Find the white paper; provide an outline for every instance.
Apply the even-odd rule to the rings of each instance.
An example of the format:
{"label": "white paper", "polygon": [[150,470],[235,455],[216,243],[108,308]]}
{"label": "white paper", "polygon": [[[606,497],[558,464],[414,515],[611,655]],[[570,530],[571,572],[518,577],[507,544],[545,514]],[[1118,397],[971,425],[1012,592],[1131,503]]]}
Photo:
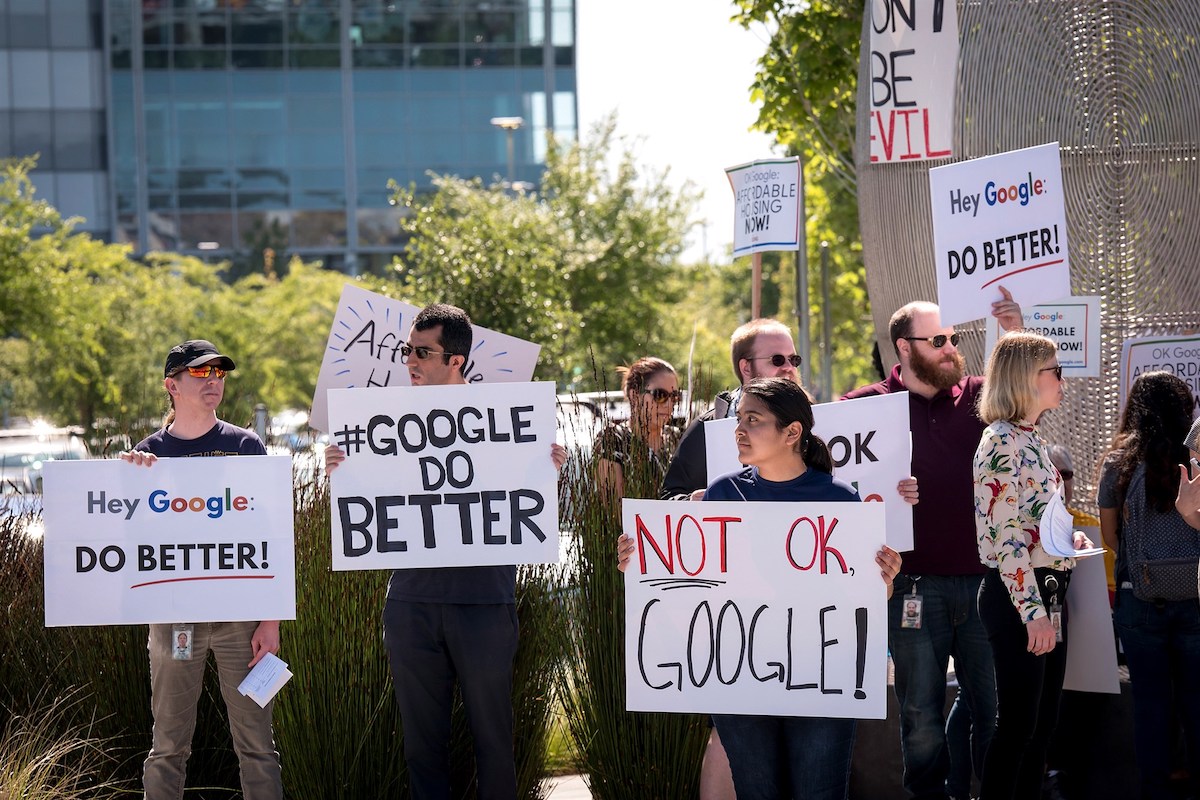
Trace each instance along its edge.
{"label": "white paper", "polygon": [[271,653],[267,653],[255,666],[241,683],[238,688],[239,693],[252,699],[261,707],[265,707],[285,684],[291,679],[292,675],[288,668],[288,664]]}
{"label": "white paper", "polygon": [[1040,523],[1040,536],[1042,548],[1047,554],[1061,558],[1083,558],[1105,552],[1103,547],[1074,549],[1074,518],[1063,502],[1061,492],[1056,492],[1051,498],[1043,512]]}
{"label": "white paper", "polygon": [[[1120,690],[1114,633],[1103,559],[1081,561],[1073,570],[1066,597],[1067,609],[1067,663],[1063,689],[1068,690],[1112,694],[1119,694]],[[1083,528],[1088,537],[1099,537],[1099,528]]]}

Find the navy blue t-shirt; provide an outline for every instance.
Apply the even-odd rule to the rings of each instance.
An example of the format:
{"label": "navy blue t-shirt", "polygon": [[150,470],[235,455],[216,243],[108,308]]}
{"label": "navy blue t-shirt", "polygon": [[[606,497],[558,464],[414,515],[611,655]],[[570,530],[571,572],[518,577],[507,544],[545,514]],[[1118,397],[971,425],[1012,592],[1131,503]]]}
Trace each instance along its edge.
{"label": "navy blue t-shirt", "polygon": [[191,457],[253,455],[266,455],[266,449],[260,438],[252,431],[232,425],[222,420],[217,420],[216,425],[203,435],[195,439],[181,439],[172,435],[164,428],[150,435],[136,445],[135,450],[150,452],[159,457]]}
{"label": "navy blue t-shirt", "polygon": [[722,476],[713,481],[705,492],[704,500],[788,502],[830,501],[839,502],[857,502],[862,499],[853,487],[829,474],[811,468],[792,480],[781,482],[766,480],[760,476],[756,467],[748,467]]}

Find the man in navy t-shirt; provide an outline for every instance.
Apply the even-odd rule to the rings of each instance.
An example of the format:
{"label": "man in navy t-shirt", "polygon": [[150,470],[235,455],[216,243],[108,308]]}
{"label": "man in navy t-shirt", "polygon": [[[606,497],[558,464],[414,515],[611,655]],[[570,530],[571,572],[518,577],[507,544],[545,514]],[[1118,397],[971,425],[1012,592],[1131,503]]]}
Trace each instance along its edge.
{"label": "man in navy t-shirt", "polygon": [[[279,621],[150,624],[148,647],[151,671],[151,700],[154,723],[151,749],[144,765],[144,787],[146,800],[178,800],[182,795],[208,652],[216,659],[233,744],[239,760],[243,796],[248,800],[279,800],[282,796],[280,761],[274,745],[271,702],[264,709],[236,690],[240,683],[265,654],[279,652]],[[188,340],[171,349],[165,361],[164,382],[170,405],[163,427],[120,457],[130,463],[150,467],[160,458],[265,455],[265,446],[256,434],[218,419],[216,411],[222,400],[226,374],[236,368],[234,362],[207,340]]]}

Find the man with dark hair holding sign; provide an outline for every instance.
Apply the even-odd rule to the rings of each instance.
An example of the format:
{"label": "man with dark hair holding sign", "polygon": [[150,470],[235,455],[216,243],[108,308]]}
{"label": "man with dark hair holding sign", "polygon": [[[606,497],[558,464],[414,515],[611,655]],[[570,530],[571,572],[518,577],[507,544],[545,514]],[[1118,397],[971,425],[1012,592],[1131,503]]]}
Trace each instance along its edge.
{"label": "man with dark hair holding sign", "polygon": [[[233,744],[239,760],[242,791],[246,800],[278,800],[282,798],[280,759],[274,745],[271,702],[263,708],[237,690],[251,668],[267,654],[279,652],[279,620],[150,625],[148,646],[151,670],[152,746],[144,765],[144,787],[147,800],[181,799],[209,650],[216,659]],[[218,419],[216,409],[222,401],[226,374],[236,368],[234,362],[207,340],[188,340],[170,349],[165,362],[164,381],[170,404],[163,428],[120,456],[125,462],[150,467],[160,458],[250,455],[266,455],[265,446],[255,433]]]}
{"label": "man with dark hair holding sign", "polygon": [[[991,648],[978,614],[976,598],[985,569],[979,560],[974,519],[973,458],[985,425],[976,412],[976,403],[984,378],[964,375],[964,360],[957,348],[959,336],[951,326],[942,326],[939,306],[926,302],[912,302],[898,310],[890,319],[889,334],[899,361],[887,380],[853,390],[843,400],[905,391],[909,392],[913,471],[924,495],[914,510],[914,550],[904,554],[904,573],[897,576],[889,606],[889,644],[895,667],[895,689],[900,706],[901,736],[905,788],[913,798],[941,798],[970,788],[947,785],[950,767],[944,712],[948,658],[953,655],[961,693],[971,710],[973,759],[977,775],[982,773],[983,758],[995,726],[996,698]],[[1006,332],[1023,326],[1020,307],[1002,286],[1002,300],[993,303],[993,314]]]}
{"label": "man with dark hair holding sign", "polygon": [[[488,566],[396,569],[390,577],[383,616],[384,638],[404,731],[404,748],[413,800],[446,800],[450,795],[449,751],[453,689],[457,677],[474,740],[479,800],[516,800],[516,780],[513,745],[512,674],[518,639],[515,593],[516,566]],[[472,343],[472,325],[467,313],[453,305],[435,304],[424,308],[415,318],[406,344],[399,349],[413,386],[465,385],[464,372]],[[331,444],[325,451],[327,475],[345,459],[344,450]],[[554,443],[550,455],[559,469],[566,460],[566,450]]]}

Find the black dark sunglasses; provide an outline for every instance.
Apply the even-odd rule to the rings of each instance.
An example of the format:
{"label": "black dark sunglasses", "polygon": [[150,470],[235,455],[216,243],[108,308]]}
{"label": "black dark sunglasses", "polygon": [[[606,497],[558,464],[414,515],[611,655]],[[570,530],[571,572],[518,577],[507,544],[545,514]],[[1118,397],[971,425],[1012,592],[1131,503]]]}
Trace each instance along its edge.
{"label": "black dark sunglasses", "polygon": [[745,360],[769,360],[774,367],[780,368],[789,363],[793,368],[798,368],[802,363],[802,357],[797,354],[786,355],[780,354],[775,354],[770,356],[748,358]]}
{"label": "black dark sunglasses", "polygon": [[430,348],[423,346],[413,347],[407,344],[401,346],[400,351],[402,359],[402,363],[406,363],[409,357],[415,354],[417,360],[423,361],[434,355],[449,356],[454,354],[443,351],[435,351]]}
{"label": "black dark sunglasses", "polygon": [[949,335],[940,334],[932,337],[915,337],[907,336],[902,338],[911,341],[924,341],[931,345],[934,349],[940,349],[944,347],[948,341],[952,345],[957,347],[960,340],[960,334],[954,333]]}
{"label": "black dark sunglasses", "polygon": [[1066,469],[1068,470],[1060,470],[1060,474],[1063,480],[1066,481],[1073,480],[1074,474],[1073,470]]}
{"label": "black dark sunglasses", "polygon": [[656,404],[663,404],[669,402],[673,405],[679,402],[682,397],[682,392],[675,390],[673,391],[660,388],[646,389],[645,394],[649,395]]}
{"label": "black dark sunglasses", "polygon": [[1060,365],[1056,365],[1052,367],[1042,368],[1038,370],[1039,373],[1049,371],[1053,371],[1057,380],[1061,382],[1063,378],[1063,367]]}

